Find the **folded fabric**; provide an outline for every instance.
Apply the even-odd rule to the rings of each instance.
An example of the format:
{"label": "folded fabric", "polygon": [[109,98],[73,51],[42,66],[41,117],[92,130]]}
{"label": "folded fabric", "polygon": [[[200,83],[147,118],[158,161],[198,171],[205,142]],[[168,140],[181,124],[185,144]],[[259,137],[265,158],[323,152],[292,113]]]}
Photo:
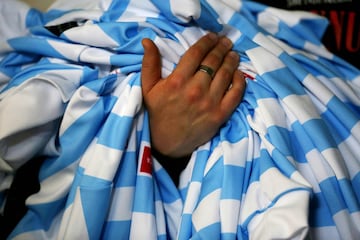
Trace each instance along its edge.
{"label": "folded fabric", "polygon": [[[6,191],[14,171],[25,162],[39,154],[48,156],[41,168],[39,178],[41,190],[27,199],[28,212],[11,234],[9,239],[276,239],[356,239],[360,234],[360,159],[358,152],[360,145],[360,71],[329,52],[321,44],[321,35],[327,23],[324,19],[305,12],[290,12],[269,7],[249,1],[220,0],[101,0],[97,7],[80,9],[52,8],[47,12],[42,13],[13,1],[0,2],[0,8],[13,5],[20,9],[18,19],[5,13],[0,16],[1,33],[8,19],[22,32],[0,35],[0,176],[1,202],[6,201]],[[152,155],[147,113],[142,103],[140,75],[143,52],[141,41],[144,37],[152,39],[160,49],[163,66],[162,73],[165,77],[173,70],[184,52],[208,30],[230,38],[241,57],[240,69],[247,75],[247,87],[243,101],[213,139],[195,151],[180,178],[180,186],[175,186],[166,172]],[[69,28],[55,27],[69,22],[77,23]],[[57,35],[50,28],[59,30]]]}

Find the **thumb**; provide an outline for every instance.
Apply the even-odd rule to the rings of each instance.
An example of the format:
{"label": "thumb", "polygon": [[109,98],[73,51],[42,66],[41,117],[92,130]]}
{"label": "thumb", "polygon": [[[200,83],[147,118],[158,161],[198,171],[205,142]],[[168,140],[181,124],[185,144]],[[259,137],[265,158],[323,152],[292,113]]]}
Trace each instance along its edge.
{"label": "thumb", "polygon": [[148,39],[144,39],[143,38],[142,43],[144,50],[144,56],[142,62],[141,78],[143,93],[144,96],[148,93],[159,80],[161,77],[161,63],[159,50],[152,40]]}

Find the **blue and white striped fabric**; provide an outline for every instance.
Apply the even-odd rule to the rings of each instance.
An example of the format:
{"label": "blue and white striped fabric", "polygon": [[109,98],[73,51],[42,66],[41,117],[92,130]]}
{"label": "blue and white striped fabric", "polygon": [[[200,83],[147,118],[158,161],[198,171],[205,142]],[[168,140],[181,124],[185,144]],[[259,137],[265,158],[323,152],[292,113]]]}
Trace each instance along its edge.
{"label": "blue and white striped fabric", "polygon": [[[304,12],[290,12],[268,7],[249,1],[223,0],[99,0],[97,5],[89,7],[87,0],[67,2],[72,9],[58,3],[47,12],[41,13],[14,0],[2,0],[0,4],[0,171],[0,206],[6,199],[5,190],[9,187],[14,170],[37,154],[48,155],[39,173],[41,190],[27,199],[28,212],[11,234],[10,239],[301,239],[359,239],[360,232],[360,71],[328,52],[321,44],[320,39],[326,24],[325,20]],[[175,186],[166,172],[152,156],[147,115],[142,103],[140,75],[143,52],[141,40],[146,37],[154,40],[161,51],[164,77],[171,72],[183,53],[207,31],[215,31],[232,39],[235,49],[241,56],[240,69],[249,76],[243,101],[214,138],[194,152],[188,165],[181,175],[179,186]],[[56,36],[44,27],[66,23],[74,20],[78,25]]]}

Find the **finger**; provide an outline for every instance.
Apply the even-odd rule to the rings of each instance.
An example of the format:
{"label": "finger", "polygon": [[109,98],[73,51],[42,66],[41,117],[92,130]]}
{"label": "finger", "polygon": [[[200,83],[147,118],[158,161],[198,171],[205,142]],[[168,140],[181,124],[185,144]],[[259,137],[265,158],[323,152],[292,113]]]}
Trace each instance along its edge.
{"label": "finger", "polygon": [[234,51],[230,51],[225,57],[223,62],[218,70],[215,75],[213,80],[211,81],[210,90],[210,95],[218,102],[223,98],[224,94],[228,91],[229,87],[232,83],[234,74],[236,73],[239,63],[240,58],[238,54]]}
{"label": "finger", "polygon": [[159,80],[161,77],[161,62],[159,50],[152,40],[148,39],[144,39],[143,38],[142,43],[144,50],[144,56],[142,62],[141,78],[142,86],[142,90],[144,95],[150,91],[153,87]]}
{"label": "finger", "polygon": [[224,37],[220,39],[220,40],[216,45],[205,57],[201,64],[202,65],[209,67],[214,71],[214,75],[211,76],[211,74],[205,71],[198,71],[197,75],[201,75],[203,76],[212,78],[218,70],[219,68],[222,64],[225,57],[231,49],[232,48],[232,44],[231,40],[225,37]]}
{"label": "finger", "polygon": [[188,79],[193,76],[196,71],[197,71],[200,64],[203,60],[206,55],[211,51],[218,41],[218,36],[214,33],[208,33],[197,41],[197,42],[188,49],[180,60],[175,70],[174,69],[174,74],[180,74],[185,78],[183,79]]}
{"label": "finger", "polygon": [[225,114],[226,116],[230,116],[235,109],[237,107],[241,100],[245,91],[246,85],[245,79],[243,74],[241,71],[237,70],[234,74],[231,86],[227,92],[225,94],[222,100],[220,105],[221,109]]}

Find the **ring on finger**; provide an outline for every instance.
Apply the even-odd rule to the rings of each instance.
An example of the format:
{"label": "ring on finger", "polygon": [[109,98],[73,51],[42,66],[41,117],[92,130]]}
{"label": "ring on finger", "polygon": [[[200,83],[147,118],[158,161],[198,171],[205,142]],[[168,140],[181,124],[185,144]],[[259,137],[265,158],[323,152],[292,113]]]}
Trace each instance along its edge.
{"label": "ring on finger", "polygon": [[212,78],[213,78],[214,74],[214,70],[210,67],[206,65],[200,65],[198,70],[206,73]]}

